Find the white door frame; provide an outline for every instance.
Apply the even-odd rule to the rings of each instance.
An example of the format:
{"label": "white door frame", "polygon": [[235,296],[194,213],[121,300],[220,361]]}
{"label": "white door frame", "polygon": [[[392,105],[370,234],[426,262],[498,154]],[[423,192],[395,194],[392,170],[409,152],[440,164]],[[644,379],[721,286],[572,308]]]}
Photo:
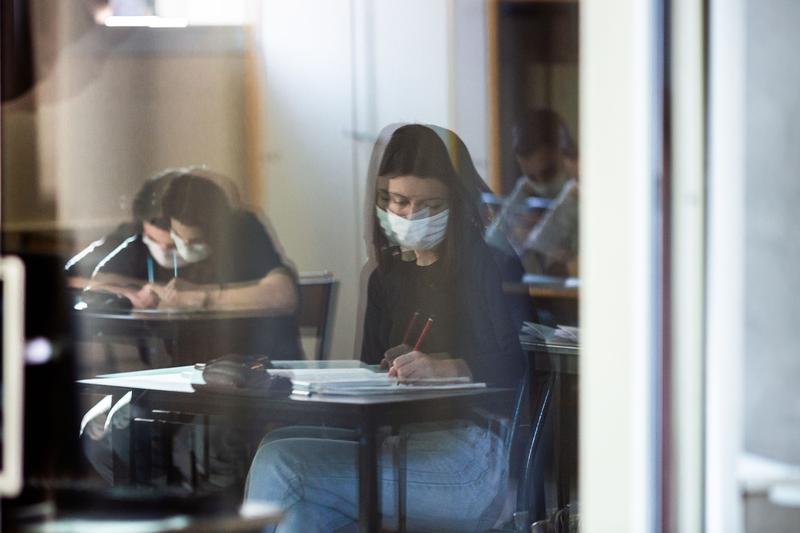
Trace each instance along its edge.
{"label": "white door frame", "polygon": [[708,253],[706,369],[706,450],[705,454],[706,496],[705,527],[708,532],[737,533],[743,529],[743,517],[737,479],[737,459],[743,447],[742,414],[743,381],[742,372],[744,341],[744,165],[745,17],[745,0],[710,0],[709,21],[709,114]]}
{"label": "white door frame", "polygon": [[654,1],[630,0],[587,0],[581,4],[580,36],[581,176],[580,246],[582,351],[580,361],[580,510],[582,531],[589,533],[641,533],[655,530],[658,510],[657,463],[658,406],[656,285],[658,266],[654,252],[656,224],[656,172],[661,127],[656,108],[657,96],[657,20]]}

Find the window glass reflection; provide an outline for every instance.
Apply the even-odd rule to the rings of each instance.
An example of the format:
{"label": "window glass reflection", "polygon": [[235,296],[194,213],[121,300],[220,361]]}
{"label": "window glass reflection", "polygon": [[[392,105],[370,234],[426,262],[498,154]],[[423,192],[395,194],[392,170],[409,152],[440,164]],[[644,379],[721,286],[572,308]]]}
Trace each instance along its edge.
{"label": "window glass reflection", "polygon": [[[578,13],[570,9],[513,8],[512,3],[424,2],[232,2],[81,2],[49,8],[42,2],[2,1],[13,46],[3,48],[2,253],[19,255],[27,265],[27,340],[38,339],[50,348],[26,377],[25,493],[3,517],[13,526],[31,503],[51,502],[59,511],[38,521],[80,517],[130,519],[182,515],[199,529],[218,517],[221,529],[242,527],[242,502],[255,514],[253,528],[282,531],[392,528],[470,531],[510,523],[512,507],[533,521],[570,508],[570,468],[559,483],[559,501],[545,501],[545,480],[554,466],[554,440],[574,437],[575,405],[568,404],[560,426],[547,416],[558,366],[568,402],[575,397],[575,367],[553,361],[577,357],[577,254],[578,150],[574,140],[578,110],[539,93],[542,70],[577,61],[571,54],[527,56],[532,44],[519,35],[484,31],[487,25],[541,28],[544,21]],[[505,57],[513,40],[521,41],[513,62]],[[408,21],[419,21],[417,33],[407,32]]]}

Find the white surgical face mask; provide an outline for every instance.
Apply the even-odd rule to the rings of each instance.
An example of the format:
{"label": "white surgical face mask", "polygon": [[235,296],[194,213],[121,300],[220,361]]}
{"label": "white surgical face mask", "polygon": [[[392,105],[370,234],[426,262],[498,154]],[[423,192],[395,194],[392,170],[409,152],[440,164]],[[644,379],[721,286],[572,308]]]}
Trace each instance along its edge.
{"label": "white surgical face mask", "polygon": [[382,226],[388,239],[393,240],[403,247],[414,250],[430,250],[439,245],[444,239],[446,233],[449,209],[444,210],[436,215],[428,216],[429,210],[427,208],[417,213],[412,219],[404,218],[386,210],[387,220],[387,227]]}
{"label": "white surgical face mask", "polygon": [[378,220],[380,225],[386,237],[391,245],[397,245],[398,243],[397,239],[392,230],[390,225],[387,211],[377,206],[375,207]]}
{"label": "white surgical face mask", "polygon": [[171,229],[170,234],[175,243],[178,255],[187,263],[195,263],[204,260],[210,255],[211,251],[210,246],[206,243],[197,243],[189,244],[174,232]]}
{"label": "white surgical face mask", "polygon": [[178,267],[184,266],[186,263],[182,257],[178,255],[175,249],[166,250],[144,233],[142,239],[145,245],[146,245],[151,256],[162,268],[174,268],[175,264]]}

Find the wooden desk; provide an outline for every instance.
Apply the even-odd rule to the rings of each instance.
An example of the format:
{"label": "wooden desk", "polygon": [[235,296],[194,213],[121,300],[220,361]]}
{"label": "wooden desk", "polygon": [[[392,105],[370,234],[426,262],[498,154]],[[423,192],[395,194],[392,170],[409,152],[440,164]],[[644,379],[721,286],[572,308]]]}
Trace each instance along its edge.
{"label": "wooden desk", "polygon": [[559,287],[558,288],[552,287],[540,287],[532,284],[528,286],[528,294],[533,297],[538,298],[554,298],[577,299],[579,295],[579,288]]}
{"label": "wooden desk", "polygon": [[536,297],[553,298],[570,298],[577,299],[579,295],[580,282],[578,278],[549,276],[543,275],[525,274],[520,282],[507,282],[503,284],[504,290],[510,293],[523,293],[527,292],[530,296]]}
{"label": "wooden desk", "polygon": [[[573,325],[578,324],[578,303],[580,288],[579,278],[566,278],[551,276],[526,274],[519,282],[503,282],[503,288],[506,293],[519,295],[524,294],[532,298],[535,307],[540,315],[534,320],[546,322],[553,321],[560,324]],[[547,318],[542,317],[542,312]]]}
{"label": "wooden desk", "polygon": [[[358,437],[359,507],[359,531],[379,532],[381,523],[378,476],[378,458],[380,447],[378,428],[388,426],[393,428],[415,422],[456,419],[472,408],[480,407],[492,410],[506,410],[510,413],[515,391],[508,389],[475,389],[447,392],[423,392],[412,395],[348,396],[292,396],[284,398],[271,398],[257,395],[250,391],[224,393],[193,390],[188,378],[181,379],[192,367],[177,368],[125,373],[98,378],[82,380],[78,382],[83,391],[94,394],[112,394],[114,403],[129,391],[133,391],[132,406],[137,405],[150,411],[165,411],[201,415],[224,415],[234,424],[265,424],[272,422],[291,424],[329,425],[355,429]],[[112,430],[112,446],[115,439],[131,439],[130,428]],[[115,467],[115,478],[122,473]]]}

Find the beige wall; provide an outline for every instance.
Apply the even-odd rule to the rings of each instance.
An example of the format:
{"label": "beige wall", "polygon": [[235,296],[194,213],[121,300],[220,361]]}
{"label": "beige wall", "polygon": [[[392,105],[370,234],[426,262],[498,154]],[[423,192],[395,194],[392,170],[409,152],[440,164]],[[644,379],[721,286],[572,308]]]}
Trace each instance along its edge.
{"label": "beige wall", "polygon": [[130,201],[144,179],[166,167],[205,164],[243,183],[245,178],[244,34],[242,28],[126,29],[94,26],[58,48],[60,53],[33,94],[3,107],[6,120],[5,217],[7,229],[51,228],[78,229],[77,243],[88,241],[106,226],[129,217]]}

